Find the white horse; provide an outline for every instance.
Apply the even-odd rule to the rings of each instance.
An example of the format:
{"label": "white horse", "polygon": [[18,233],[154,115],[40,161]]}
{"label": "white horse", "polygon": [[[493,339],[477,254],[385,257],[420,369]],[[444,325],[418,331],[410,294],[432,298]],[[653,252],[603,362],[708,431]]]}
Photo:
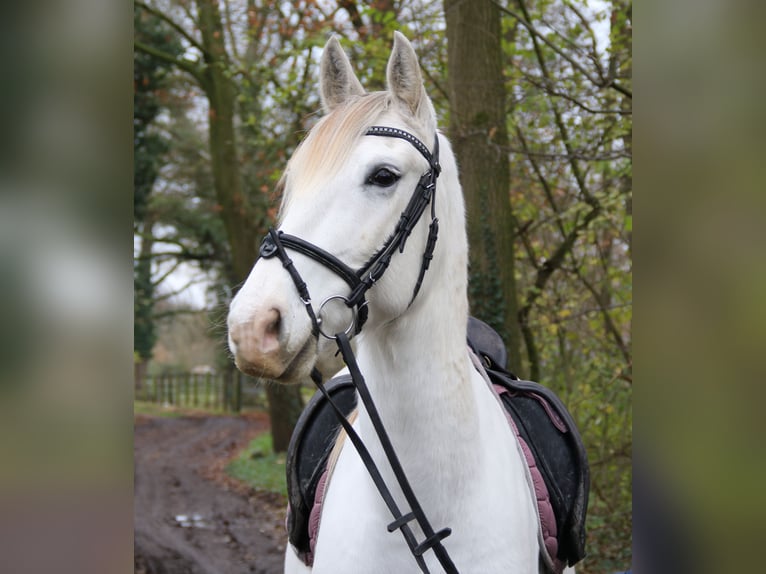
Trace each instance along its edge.
{"label": "white horse", "polygon": [[[402,253],[394,253],[388,269],[367,293],[369,317],[355,340],[357,361],[415,493],[435,530],[450,526],[452,533],[442,542],[460,573],[538,573],[539,526],[523,460],[499,402],[473,365],[466,347],[467,301],[467,246],[464,205],[456,162],[447,139],[437,132],[434,108],[425,91],[416,54],[404,36],[396,32],[387,71],[387,91],[366,94],[335,37],[326,44],[321,63],[321,95],[325,116],[312,130],[287,164],[279,229],[316,245],[356,270],[384,245],[428,166],[423,154],[405,139],[365,136],[370,125],[387,126],[410,132],[432,150],[437,136],[442,170],[435,193],[441,233],[420,293],[412,300],[430,227],[428,214],[419,219]],[[292,278],[277,258],[260,258],[232,303],[228,319],[229,343],[240,370],[286,383],[305,380],[315,367],[330,375],[340,367],[333,341],[318,336]],[[342,574],[406,573],[419,570],[400,532],[386,531],[392,517],[349,440],[343,442],[325,496],[312,569],[304,565],[287,544],[285,571]],[[341,304],[317,304],[334,295],[348,296],[349,287],[339,275],[306,255],[293,251],[289,254],[310,292],[314,313],[321,318],[322,329],[349,324],[349,309]],[[354,424],[402,509],[409,508],[397,485],[366,410],[361,406]],[[431,550],[423,555],[430,573],[444,571]],[[414,535],[422,541],[422,531],[413,524]]]}

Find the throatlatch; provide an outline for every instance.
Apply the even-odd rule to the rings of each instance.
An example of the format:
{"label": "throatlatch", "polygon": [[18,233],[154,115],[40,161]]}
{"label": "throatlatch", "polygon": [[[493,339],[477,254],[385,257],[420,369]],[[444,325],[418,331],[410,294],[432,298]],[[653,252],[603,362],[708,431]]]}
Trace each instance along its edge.
{"label": "throatlatch", "polygon": [[[416,137],[401,129],[374,125],[366,131],[366,135],[400,138],[412,144],[429,163],[429,169],[420,179],[393,232],[378,251],[359,270],[354,270],[333,255],[313,244],[295,236],[271,229],[262,242],[260,254],[263,258],[277,257],[290,275],[312,323],[313,334],[335,340],[351,375],[355,387],[368,413],[399,486],[410,507],[410,512],[405,514],[401,512],[366,446],[324,388],[321,373],[315,368],[312,372],[312,379],[333,409],[395,520],[388,525],[389,532],[400,530],[421,571],[429,573],[422,554],[432,549],[447,574],[457,574],[457,570],[441,541],[452,533],[450,527],[435,531],[429,522],[402,468],[358,366],[350,345],[349,336],[360,332],[368,316],[366,293],[383,276],[395,252],[403,252],[407,240],[428,205],[431,204],[431,221],[417,281],[410,301],[411,305],[419,291],[433,255],[438,235],[438,220],[435,213],[435,199],[436,181],[441,170],[438,160],[438,134],[435,140],[433,153]],[[349,296],[335,295],[325,300],[319,307],[320,313],[315,313],[308,289],[288,254],[288,248],[308,256],[331,270],[346,282],[351,290]],[[333,334],[323,333],[321,326],[321,309],[328,300],[338,298],[354,311],[353,322],[346,331]],[[409,525],[415,519],[426,538],[422,542],[417,541]]]}

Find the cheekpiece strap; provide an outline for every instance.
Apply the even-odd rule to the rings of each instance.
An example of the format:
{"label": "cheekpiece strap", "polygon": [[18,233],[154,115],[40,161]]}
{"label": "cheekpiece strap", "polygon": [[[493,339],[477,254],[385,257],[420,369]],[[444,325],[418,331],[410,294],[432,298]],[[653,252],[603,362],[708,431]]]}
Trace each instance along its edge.
{"label": "cheekpiece strap", "polygon": [[287,253],[284,246],[280,240],[280,233],[272,228],[264,238],[261,245],[260,254],[262,258],[269,258],[275,256],[279,259],[283,267],[289,274],[295,286],[301,300],[305,307],[312,324],[312,329],[314,333],[319,333],[319,322],[313,309],[310,295],[306,284],[295,267],[294,263]]}

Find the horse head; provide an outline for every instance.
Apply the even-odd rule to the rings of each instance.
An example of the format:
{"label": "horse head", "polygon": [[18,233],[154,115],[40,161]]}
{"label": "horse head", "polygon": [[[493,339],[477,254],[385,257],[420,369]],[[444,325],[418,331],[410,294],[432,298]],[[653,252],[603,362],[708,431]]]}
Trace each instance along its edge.
{"label": "horse head", "polygon": [[[413,48],[404,36],[397,32],[387,68],[387,91],[367,93],[362,87],[336,37],[329,40],[322,54],[320,91],[324,115],[291,157],[282,180],[283,196],[275,242],[280,234],[290,235],[328,254],[342,266],[359,273],[360,280],[376,283],[369,290],[363,305],[346,305],[354,281],[298,249],[288,254],[300,279],[286,272],[286,260],[262,255],[231,304],[228,320],[229,344],[239,368],[249,374],[285,382],[304,380],[316,365],[322,373],[335,373],[342,365],[335,355],[335,343],[317,332],[333,334],[359,325],[359,312],[366,314],[365,333],[402,316],[411,304],[429,234],[428,216],[422,217],[407,234],[407,249],[396,249],[383,275],[366,278],[369,263],[389,241],[425,174],[434,167],[429,156],[437,138],[434,108],[424,89],[420,68]],[[370,137],[370,126],[382,126],[414,136],[414,141],[396,137]],[[304,280],[310,302],[295,289]],[[454,159],[448,155],[449,168],[457,182]]]}

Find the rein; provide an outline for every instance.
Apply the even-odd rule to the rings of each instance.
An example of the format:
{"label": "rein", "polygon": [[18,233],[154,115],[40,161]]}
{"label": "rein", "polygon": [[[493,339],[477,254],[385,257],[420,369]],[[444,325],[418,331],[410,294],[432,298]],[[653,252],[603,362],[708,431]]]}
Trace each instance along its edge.
{"label": "rein", "polygon": [[[349,336],[360,332],[368,316],[366,293],[383,275],[396,251],[403,252],[407,240],[428,205],[431,204],[431,221],[417,281],[409,305],[415,300],[433,255],[438,233],[438,220],[435,215],[435,197],[436,181],[441,170],[438,160],[438,135],[435,142],[433,153],[413,135],[397,128],[374,126],[366,130],[366,135],[400,138],[412,144],[429,163],[429,169],[420,179],[393,232],[381,248],[359,270],[354,270],[330,253],[298,237],[270,229],[261,245],[260,254],[263,258],[277,257],[290,275],[312,323],[312,332],[315,337],[320,335],[335,341],[351,375],[353,383],[368,414],[401,490],[411,510],[405,514],[401,512],[366,446],[324,388],[321,374],[315,367],[311,374],[312,380],[332,407],[394,519],[387,527],[389,532],[400,530],[421,571],[429,574],[423,555],[430,548],[447,574],[458,574],[457,570],[441,541],[452,533],[450,527],[435,531],[428,520],[407,478],[376,408],[350,345]],[[330,269],[347,283],[351,290],[348,296],[334,295],[324,300],[315,313],[308,289],[287,252],[288,248],[303,254]],[[333,335],[323,332],[321,324],[322,311],[327,302],[340,298],[352,311],[352,321],[346,330]],[[418,543],[409,525],[415,519],[426,539]]]}

